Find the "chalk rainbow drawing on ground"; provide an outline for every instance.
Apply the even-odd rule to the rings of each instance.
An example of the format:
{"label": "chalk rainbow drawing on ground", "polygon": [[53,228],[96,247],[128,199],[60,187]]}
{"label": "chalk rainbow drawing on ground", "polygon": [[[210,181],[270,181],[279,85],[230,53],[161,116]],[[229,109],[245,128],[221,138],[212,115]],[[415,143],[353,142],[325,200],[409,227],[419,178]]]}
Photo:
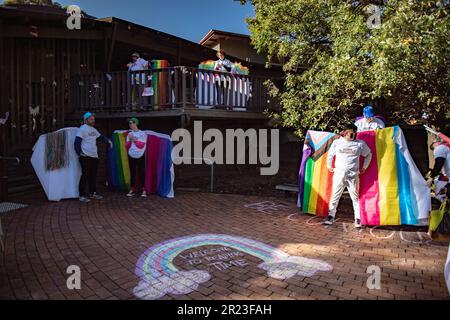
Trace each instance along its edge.
{"label": "chalk rainbow drawing on ground", "polygon": [[151,247],[144,252],[137,262],[135,272],[140,281],[133,291],[135,296],[141,299],[150,300],[158,299],[167,294],[181,295],[190,293],[197,290],[199,285],[211,279],[211,274],[204,270],[195,270],[183,271],[178,269],[174,264],[174,259],[184,251],[203,246],[223,246],[235,249],[258,258],[264,261],[257,266],[266,271],[269,277],[282,280],[290,278],[296,275],[309,277],[320,271],[332,271],[333,267],[329,264],[321,260],[307,258],[299,256],[292,256],[281,250],[258,241],[242,237],[220,234],[200,234],[198,235],[181,237],[157,244]]}

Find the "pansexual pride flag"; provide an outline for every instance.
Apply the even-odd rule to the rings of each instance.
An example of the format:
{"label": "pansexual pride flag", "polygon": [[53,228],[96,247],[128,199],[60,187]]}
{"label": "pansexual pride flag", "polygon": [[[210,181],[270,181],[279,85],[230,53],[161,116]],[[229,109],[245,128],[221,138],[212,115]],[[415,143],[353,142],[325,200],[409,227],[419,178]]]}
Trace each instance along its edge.
{"label": "pansexual pride flag", "polygon": [[[360,176],[360,198],[361,222],[366,225],[425,225],[428,221],[428,215],[431,208],[431,195],[425,181],[410,155],[402,130],[397,126],[379,130],[362,132],[358,133],[357,138],[366,142],[372,152],[372,160],[365,174]],[[332,192],[333,174],[327,170],[326,163],[329,148],[334,140],[340,138],[336,134],[309,130],[307,133],[303,150],[303,155],[299,173],[299,189],[298,206],[305,212],[324,217],[328,216],[329,202]]]}
{"label": "pansexual pride flag", "polygon": [[[146,158],[146,173],[144,182],[140,181],[141,185],[143,183],[148,194],[157,194],[162,197],[172,198],[174,195],[173,185],[174,179],[174,170],[171,156],[173,145],[170,136],[150,131],[143,131],[147,133]],[[130,172],[127,151],[125,145],[128,131],[114,131],[112,139],[114,147],[109,150],[108,157],[108,182],[111,189],[118,191],[128,191],[130,187]]]}

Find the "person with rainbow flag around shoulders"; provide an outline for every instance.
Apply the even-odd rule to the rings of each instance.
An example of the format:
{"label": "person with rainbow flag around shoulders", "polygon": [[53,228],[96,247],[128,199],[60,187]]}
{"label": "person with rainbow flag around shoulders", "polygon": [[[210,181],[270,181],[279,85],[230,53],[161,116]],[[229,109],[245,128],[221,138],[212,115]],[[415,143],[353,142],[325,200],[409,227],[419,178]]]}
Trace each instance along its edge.
{"label": "person with rainbow flag around shoulders", "polygon": [[130,118],[129,121],[130,130],[127,136],[126,141],[126,148],[128,153],[128,157],[130,170],[130,190],[126,196],[130,197],[134,196],[136,192],[138,192],[136,177],[136,172],[138,173],[142,187],[142,192],[141,197],[147,197],[145,186],[145,154],[147,139],[147,134],[138,128],[139,122],[138,118]]}

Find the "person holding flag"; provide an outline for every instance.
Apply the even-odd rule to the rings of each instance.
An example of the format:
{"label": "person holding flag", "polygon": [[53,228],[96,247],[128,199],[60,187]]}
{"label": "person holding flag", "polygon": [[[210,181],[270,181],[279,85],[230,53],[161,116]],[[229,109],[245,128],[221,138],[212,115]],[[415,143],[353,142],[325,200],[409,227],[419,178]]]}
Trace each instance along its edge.
{"label": "person holding flag", "polygon": [[385,124],[383,120],[381,120],[379,116],[375,116],[374,108],[372,106],[368,105],[364,107],[363,112],[363,117],[360,117],[356,120],[355,125],[357,128],[357,132],[367,131],[372,130],[381,129],[385,128]]}
{"label": "person holding flag", "polygon": [[147,139],[147,134],[144,132],[138,129],[139,121],[137,118],[130,118],[129,121],[130,131],[127,136],[126,143],[126,148],[128,152],[128,156],[130,169],[130,182],[131,188],[127,195],[128,197],[132,197],[138,191],[136,177],[136,171],[139,175],[140,180],[142,187],[142,197],[147,197],[146,191],[144,186],[145,182],[145,154]]}
{"label": "person holding flag", "polygon": [[225,50],[219,50],[216,55],[219,59],[215,61],[214,68],[215,71],[221,72],[221,74],[215,74],[215,81],[216,89],[217,103],[220,105],[227,105],[227,90],[229,90],[230,82],[228,78],[222,73],[229,72],[232,70],[233,65],[230,60],[225,57]]}

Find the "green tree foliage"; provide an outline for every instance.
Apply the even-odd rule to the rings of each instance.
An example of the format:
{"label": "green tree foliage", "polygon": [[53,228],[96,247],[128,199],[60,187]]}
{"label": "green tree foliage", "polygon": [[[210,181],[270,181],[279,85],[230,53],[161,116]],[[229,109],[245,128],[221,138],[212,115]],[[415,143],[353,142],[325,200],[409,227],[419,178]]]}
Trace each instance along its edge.
{"label": "green tree foliage", "polygon": [[[391,0],[377,1],[307,0],[251,0],[256,16],[247,20],[251,34],[252,43],[258,51],[266,53],[270,61],[281,61],[285,75],[284,88],[276,88],[272,83],[271,91],[281,102],[282,112],[271,115],[283,126],[295,128],[300,136],[305,129],[338,130],[344,125],[353,121],[355,116],[361,114],[361,108],[370,101],[392,122],[413,124],[419,122],[424,113],[429,114],[429,123],[442,127],[448,122],[450,72],[449,74],[450,44],[449,1]],[[371,14],[367,10],[369,5],[376,3],[381,10],[381,23],[378,28],[369,28],[367,22]]]}

